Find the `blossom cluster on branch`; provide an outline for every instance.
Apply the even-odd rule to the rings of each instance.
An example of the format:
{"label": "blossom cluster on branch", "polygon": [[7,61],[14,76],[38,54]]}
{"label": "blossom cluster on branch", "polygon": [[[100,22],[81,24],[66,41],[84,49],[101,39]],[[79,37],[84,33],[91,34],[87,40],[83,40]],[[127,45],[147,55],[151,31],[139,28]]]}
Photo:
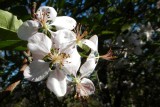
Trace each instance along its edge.
{"label": "blossom cluster on branch", "polygon": [[[87,35],[87,31],[81,32],[81,26],[78,26],[76,20],[68,16],[57,16],[57,13],[54,8],[46,6],[41,6],[34,15],[33,20],[28,20],[22,24],[19,28],[17,33],[19,38],[23,40],[28,40],[27,48],[32,52],[33,61],[28,65],[24,71],[24,77],[29,80],[35,82],[40,81],[47,77],[47,85],[48,89],[52,91],[57,97],[61,97],[65,95],[69,86],[66,86],[70,84],[75,89],[77,97],[86,96],[93,94],[95,90],[95,87],[92,81],[88,78],[93,72],[98,62],[99,58],[110,60],[114,58],[111,49],[106,55],[99,56],[98,49],[98,39],[97,35],[93,35],[90,39],[84,39]],[[86,52],[90,54],[80,54],[77,49],[78,47],[86,51],[83,47],[87,47],[88,52]],[[82,58],[86,58],[83,64],[81,60]]]}
{"label": "blossom cluster on branch", "polygon": [[[24,77],[30,81],[37,82],[47,78],[47,82],[46,82],[48,89],[54,93],[58,97],[64,96],[67,92],[68,87],[73,86],[76,92],[76,96],[80,97],[84,96],[88,96],[94,93],[95,87],[93,83],[89,78],[93,72],[98,62],[99,58],[108,59],[112,59],[112,54],[111,50],[105,55],[99,56],[98,49],[98,39],[97,35],[93,35],[90,39],[85,39],[87,33],[85,30],[82,34],[80,26],[78,26],[76,20],[68,16],[57,16],[57,13],[54,8],[46,6],[41,6],[34,14],[33,20],[28,20],[23,23],[19,28],[17,33],[19,38],[23,40],[27,40],[28,42],[27,46],[31,53],[34,60],[28,65],[24,71]],[[77,47],[84,49],[85,46],[89,50],[87,55],[82,54],[78,51]],[[85,58],[85,62],[82,63],[81,58]]]}

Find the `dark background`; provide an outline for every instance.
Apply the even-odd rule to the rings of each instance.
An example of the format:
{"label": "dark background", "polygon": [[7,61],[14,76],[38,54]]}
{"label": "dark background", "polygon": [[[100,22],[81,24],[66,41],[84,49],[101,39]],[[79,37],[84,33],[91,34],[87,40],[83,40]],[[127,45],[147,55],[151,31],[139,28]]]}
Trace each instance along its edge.
{"label": "dark background", "polygon": [[[14,49],[10,47],[8,47],[1,49],[0,47],[0,107],[66,107],[64,106],[73,107],[135,107],[160,107],[160,46],[160,34],[158,30],[160,23],[160,9],[157,8],[157,0],[0,0],[0,9],[8,11],[12,13],[24,21],[31,19],[31,9],[34,1],[37,3],[37,8],[41,5],[45,5],[54,7],[57,11],[59,16],[67,15],[72,17],[76,19],[79,24],[80,22],[83,26],[83,30],[88,30],[90,36],[97,34],[99,39],[99,51],[100,55],[104,54],[111,48],[117,58],[111,61],[99,60],[98,64],[94,72],[91,77],[95,85],[96,89],[95,94],[88,97],[88,99],[78,100],[74,98],[75,93],[68,94],[63,98],[58,98],[51,92],[46,88],[45,80],[40,82],[34,83],[23,79],[23,75],[20,69],[25,62],[23,62],[25,57],[23,51]],[[135,51],[136,47],[134,44],[129,42],[128,38],[130,38],[132,34],[140,35],[138,39],[143,41],[145,44],[140,46],[141,54],[137,54]],[[145,32],[150,32],[151,40],[147,41],[146,38],[147,37]],[[123,41],[121,45],[117,41],[117,37],[122,37]],[[0,38],[5,35],[0,34]],[[128,56],[124,57],[125,53]],[[151,25],[150,27],[148,23]]]}

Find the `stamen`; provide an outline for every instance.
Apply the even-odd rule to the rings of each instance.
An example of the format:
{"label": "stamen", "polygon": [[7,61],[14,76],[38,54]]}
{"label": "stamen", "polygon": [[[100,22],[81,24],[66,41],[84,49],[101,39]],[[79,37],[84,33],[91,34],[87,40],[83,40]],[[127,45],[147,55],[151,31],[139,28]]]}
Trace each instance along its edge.
{"label": "stamen", "polygon": [[[65,65],[63,64],[65,63],[64,60],[70,57],[70,55],[65,53],[59,53],[59,49],[55,49],[53,50],[52,48],[51,53],[50,53],[45,57],[49,57],[47,58],[50,59],[51,63],[54,64],[59,64],[60,66],[60,68]],[[66,63],[70,63],[68,62],[66,61]]]}
{"label": "stamen", "polygon": [[[49,17],[50,19],[50,14],[49,16],[50,13],[48,7],[47,9],[44,9],[40,10],[42,11],[38,10],[38,14],[36,14],[36,18],[41,24],[44,29],[48,29],[47,28],[46,22],[47,24]],[[38,16],[39,14],[39,18]],[[50,24],[50,21],[49,22]]]}
{"label": "stamen", "polygon": [[111,48],[110,49],[107,53],[107,54],[100,56],[99,57],[106,60],[112,60],[118,57],[114,56],[113,57],[113,52]]}
{"label": "stamen", "polygon": [[76,28],[75,32],[77,36],[76,39],[77,37],[77,44],[78,42],[78,41],[82,40],[84,37],[88,35],[88,32],[86,31],[85,30],[82,34],[82,25],[80,24],[78,24]]}
{"label": "stamen", "polygon": [[84,31],[82,35],[81,34],[80,39],[84,38],[87,34],[88,36],[88,32],[86,31]]}

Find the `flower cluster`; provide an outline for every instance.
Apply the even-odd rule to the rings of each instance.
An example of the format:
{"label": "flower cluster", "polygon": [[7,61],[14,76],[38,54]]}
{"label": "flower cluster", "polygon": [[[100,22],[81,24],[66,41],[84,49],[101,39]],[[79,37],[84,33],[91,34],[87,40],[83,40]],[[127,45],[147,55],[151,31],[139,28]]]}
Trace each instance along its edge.
{"label": "flower cluster", "polygon": [[[34,20],[28,20],[22,24],[19,28],[17,33],[19,38],[23,40],[27,40],[28,42],[27,46],[31,53],[32,53],[33,61],[25,68],[24,73],[24,77],[28,80],[35,82],[37,82],[47,78],[47,82],[46,82],[48,89],[54,93],[57,97],[61,97],[65,95],[67,91],[68,84],[74,84],[76,91],[76,95],[80,96],[87,96],[94,93],[95,89],[93,82],[88,78],[93,72],[97,64],[97,62],[100,57],[98,53],[98,38],[96,34],[89,39],[83,39],[87,34],[87,32],[82,33],[78,30],[73,31],[77,25],[75,20],[73,18],[66,16],[57,16],[57,13],[54,8],[46,6],[42,6],[36,11]],[[84,46],[88,47],[90,51],[88,55],[85,55],[86,61],[83,63],[81,63],[82,56],[78,53],[77,46],[83,49],[83,45]]]}

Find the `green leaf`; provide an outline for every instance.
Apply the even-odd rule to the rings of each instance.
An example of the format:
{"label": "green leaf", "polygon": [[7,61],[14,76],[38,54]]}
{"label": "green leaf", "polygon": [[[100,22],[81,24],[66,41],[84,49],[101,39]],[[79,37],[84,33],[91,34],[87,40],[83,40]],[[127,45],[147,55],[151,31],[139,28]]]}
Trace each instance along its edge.
{"label": "green leaf", "polygon": [[27,49],[26,45],[27,47],[27,41],[17,40],[3,40],[5,41],[0,41],[0,50],[26,50]]}
{"label": "green leaf", "polygon": [[18,40],[17,33],[16,34],[18,27],[19,29],[19,26],[23,23],[22,21],[17,19],[17,17],[10,13],[6,11],[2,10],[0,10],[0,33],[1,31],[0,36],[0,41],[3,40]]}
{"label": "green leaf", "polygon": [[127,23],[125,24],[121,27],[121,31],[124,32],[122,31],[128,30],[128,28],[132,25]]}
{"label": "green leaf", "polygon": [[16,16],[6,11],[2,10],[0,10],[0,50],[26,50],[26,46],[27,42],[23,41],[18,38],[17,33],[16,33],[19,27],[23,22],[20,20],[18,20]]}
{"label": "green leaf", "polygon": [[107,11],[110,12],[115,12],[116,11],[116,7],[112,6],[113,7],[109,7]]}
{"label": "green leaf", "polygon": [[115,18],[110,21],[111,24],[116,24],[120,22],[123,18],[124,17],[117,17],[119,18]]}
{"label": "green leaf", "polygon": [[114,32],[113,31],[105,30],[106,31],[102,31],[101,34],[104,35],[110,34],[114,34]]}

